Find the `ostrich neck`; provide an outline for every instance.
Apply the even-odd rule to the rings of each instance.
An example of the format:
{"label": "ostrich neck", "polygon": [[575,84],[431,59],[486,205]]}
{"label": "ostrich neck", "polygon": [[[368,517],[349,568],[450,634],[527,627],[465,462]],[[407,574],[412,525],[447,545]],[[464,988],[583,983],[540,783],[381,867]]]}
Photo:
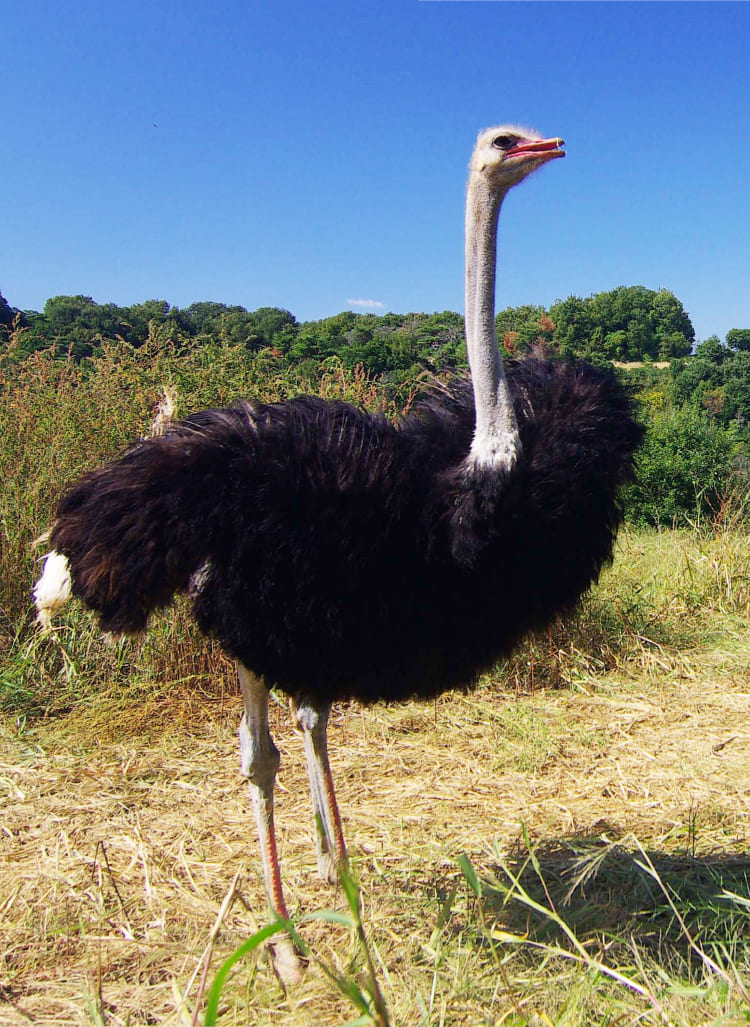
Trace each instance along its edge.
{"label": "ostrich neck", "polygon": [[472,467],[508,470],[513,466],[520,452],[518,427],[495,333],[495,289],[497,226],[503,195],[492,191],[478,174],[472,173],[469,180],[466,211],[466,282],[465,315],[467,349],[475,400],[475,430],[468,461]]}

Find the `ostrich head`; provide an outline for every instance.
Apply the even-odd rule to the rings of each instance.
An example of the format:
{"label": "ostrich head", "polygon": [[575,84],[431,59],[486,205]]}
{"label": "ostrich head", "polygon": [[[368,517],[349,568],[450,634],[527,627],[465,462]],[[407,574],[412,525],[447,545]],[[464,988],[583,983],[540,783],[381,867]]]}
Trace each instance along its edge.
{"label": "ostrich head", "polygon": [[563,139],[557,138],[544,139],[530,130],[511,125],[502,125],[482,131],[479,135],[470,163],[470,173],[481,175],[488,183],[493,192],[505,192],[543,164],[553,159],[565,156]]}

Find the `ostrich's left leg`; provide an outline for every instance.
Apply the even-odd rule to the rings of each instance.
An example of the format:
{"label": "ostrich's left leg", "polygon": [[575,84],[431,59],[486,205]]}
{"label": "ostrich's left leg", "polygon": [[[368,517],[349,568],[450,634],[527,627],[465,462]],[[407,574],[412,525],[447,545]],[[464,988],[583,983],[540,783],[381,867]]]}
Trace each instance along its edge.
{"label": "ostrich's left leg", "polygon": [[[280,763],[280,756],[268,729],[268,691],[264,682],[238,662],[238,675],[243,697],[244,711],[239,730],[241,757],[241,773],[248,779],[258,830],[264,881],[270,907],[279,918],[290,919],[284,898],[275,837],[273,807],[273,794],[276,774]],[[302,963],[289,937],[285,934],[274,936],[269,942],[275,972],[284,987],[300,982],[302,974]]]}
{"label": "ostrich's left leg", "polygon": [[346,861],[346,850],[329,762],[327,744],[327,726],[330,709],[330,704],[317,705],[303,698],[296,706],[295,712],[297,723],[303,737],[315,821],[317,861],[319,873],[323,880],[334,885],[337,879],[337,867]]}

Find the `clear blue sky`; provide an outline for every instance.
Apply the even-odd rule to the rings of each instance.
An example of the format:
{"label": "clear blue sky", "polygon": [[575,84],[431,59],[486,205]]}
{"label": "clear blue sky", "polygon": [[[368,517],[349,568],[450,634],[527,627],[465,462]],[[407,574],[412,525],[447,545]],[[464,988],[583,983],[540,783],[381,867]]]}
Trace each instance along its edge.
{"label": "clear blue sky", "polygon": [[80,293],[124,305],[156,297],[182,307],[196,300],[287,307],[302,321],[346,310],[350,300],[373,300],[377,311],[462,310],[462,213],[466,163],[478,128],[511,120],[566,139],[568,153],[511,194],[502,213],[498,306],[537,303],[633,284],[671,288],[685,304],[700,338],[750,324],[750,7],[747,3],[439,2],[412,0],[76,0],[21,0],[3,7],[0,76],[1,188],[0,195],[0,289],[12,306],[39,310],[50,295]]}

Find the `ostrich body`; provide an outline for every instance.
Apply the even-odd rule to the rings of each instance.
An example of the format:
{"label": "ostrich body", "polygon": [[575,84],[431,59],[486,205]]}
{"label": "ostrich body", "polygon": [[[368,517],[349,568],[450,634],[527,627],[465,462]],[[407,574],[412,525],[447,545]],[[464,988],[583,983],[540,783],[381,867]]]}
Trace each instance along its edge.
{"label": "ostrich body", "polygon": [[[615,376],[579,362],[527,360],[503,367],[494,332],[495,249],[499,209],[506,191],[543,163],[564,155],[559,139],[544,140],[509,125],[482,132],[471,160],[466,213],[466,330],[471,380],[433,391],[396,424],[343,403],[303,397],[272,405],[249,401],[227,409],[202,411],[170,426],[164,435],[137,442],[123,457],[88,474],[61,499],[50,535],[56,561],[37,586],[41,619],[64,595],[62,576],[69,571],[71,591],[97,613],[103,628],[120,634],[143,630],[152,611],[167,605],[178,591],[190,593],[197,624],[237,661],[245,712],[240,730],[243,774],[248,777],[259,830],[265,883],[272,909],[287,918],[273,829],[273,789],[280,758],[268,731],[267,685],[292,695],[306,753],[315,818],[319,870],[330,880],[346,851],[327,758],[326,723],[333,700],[394,701],[471,685],[526,634],[573,606],[610,558],[621,513],[617,491],[632,473],[632,456],[641,434]],[[277,970],[288,979],[296,974],[293,952],[277,950]]]}

